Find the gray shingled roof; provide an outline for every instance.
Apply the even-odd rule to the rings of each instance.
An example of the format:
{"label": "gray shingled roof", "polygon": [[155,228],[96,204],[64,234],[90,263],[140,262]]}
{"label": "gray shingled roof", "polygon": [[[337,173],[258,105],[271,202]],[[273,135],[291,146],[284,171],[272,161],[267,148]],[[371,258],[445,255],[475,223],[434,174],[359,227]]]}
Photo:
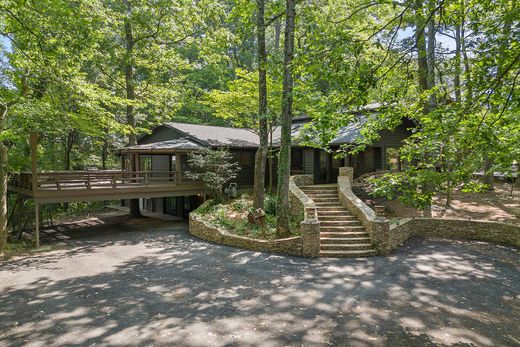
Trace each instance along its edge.
{"label": "gray shingled roof", "polygon": [[[335,138],[330,143],[330,145],[337,145],[353,143],[361,137],[361,129],[368,120],[366,116],[358,116],[357,121],[350,124],[339,129]],[[294,143],[298,143],[307,137],[312,137],[313,134],[306,132],[304,128],[306,124],[310,123],[311,119],[308,117],[304,118],[302,117],[292,124],[291,135]],[[278,145],[280,144],[280,130],[278,127],[273,134],[273,144]]]}
{"label": "gray shingled roof", "polygon": [[194,138],[210,146],[221,147],[257,147],[259,144],[259,136],[248,129],[214,126],[193,124],[183,123],[171,122],[165,124],[168,126],[193,137]]}
{"label": "gray shingled roof", "polygon": [[190,139],[186,138],[182,138],[180,139],[176,139],[157,142],[146,144],[136,145],[123,148],[126,150],[168,150],[174,149],[179,150],[191,150],[203,147],[203,146],[196,142]]}

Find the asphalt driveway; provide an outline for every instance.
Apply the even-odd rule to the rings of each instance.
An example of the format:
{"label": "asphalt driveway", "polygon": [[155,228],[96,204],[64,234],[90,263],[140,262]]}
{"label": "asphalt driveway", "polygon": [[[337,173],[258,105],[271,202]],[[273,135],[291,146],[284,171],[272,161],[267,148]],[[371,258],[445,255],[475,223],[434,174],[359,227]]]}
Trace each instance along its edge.
{"label": "asphalt driveway", "polygon": [[320,345],[363,346],[415,346],[447,344],[490,346],[520,346],[520,262],[518,249],[473,242],[455,242],[412,240],[393,256],[353,259],[325,259],[313,260],[244,251],[201,241],[187,234],[185,224],[157,225],[141,225],[110,234],[104,233],[81,238],[66,249],[0,263],[0,346],[133,345],[224,346],[316,346]]}

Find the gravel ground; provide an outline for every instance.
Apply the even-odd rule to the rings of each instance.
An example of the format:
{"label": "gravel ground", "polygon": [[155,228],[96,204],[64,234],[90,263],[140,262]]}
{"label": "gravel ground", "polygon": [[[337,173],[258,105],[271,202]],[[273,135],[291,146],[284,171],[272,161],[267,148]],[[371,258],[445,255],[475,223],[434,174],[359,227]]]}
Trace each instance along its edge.
{"label": "gravel ground", "polygon": [[392,256],[351,259],[308,259],[251,252],[204,242],[189,235],[183,223],[127,223],[113,227],[118,232],[83,232],[63,249],[33,256],[20,257],[0,263],[0,346],[135,345],[220,346],[327,346],[418,346],[441,345],[520,346],[520,260],[518,249],[477,242],[433,241],[413,239]]}

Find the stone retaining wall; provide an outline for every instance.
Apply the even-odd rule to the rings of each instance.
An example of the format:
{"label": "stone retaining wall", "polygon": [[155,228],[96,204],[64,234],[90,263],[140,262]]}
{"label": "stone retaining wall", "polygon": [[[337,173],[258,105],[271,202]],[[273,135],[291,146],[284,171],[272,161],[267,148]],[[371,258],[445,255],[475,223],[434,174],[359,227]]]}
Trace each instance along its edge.
{"label": "stone retaining wall", "polygon": [[443,219],[421,218],[416,218],[412,219],[404,219],[399,221],[399,225],[393,225],[390,231],[389,247],[392,251],[397,248],[409,238],[415,236],[430,238],[442,238],[472,240],[484,241],[520,247],[520,226],[498,222],[466,220],[462,219]]}
{"label": "stone retaining wall", "polygon": [[374,211],[353,193],[351,188],[352,172],[352,168],[348,167],[341,167],[338,179],[338,192],[340,203],[346,207],[362,224],[369,234],[374,247],[380,254],[385,255],[390,252],[389,244],[390,244],[390,231],[389,221],[384,218],[377,216]]}
{"label": "stone retaining wall", "polygon": [[[302,256],[302,237],[296,237],[274,240],[259,240],[233,234],[219,228],[204,220],[201,215],[194,211],[189,214],[189,230],[190,234],[205,240],[225,245],[253,251],[265,252],[288,255]],[[212,200],[208,200],[198,208],[203,208]]]}
{"label": "stone retaining wall", "polygon": [[320,250],[320,224],[317,219],[317,211],[314,201],[305,194],[298,186],[312,185],[314,181],[314,177],[311,175],[296,175],[290,177],[289,188],[290,207],[292,216],[303,216],[303,220],[300,224],[303,248],[302,255],[308,257],[318,257]]}

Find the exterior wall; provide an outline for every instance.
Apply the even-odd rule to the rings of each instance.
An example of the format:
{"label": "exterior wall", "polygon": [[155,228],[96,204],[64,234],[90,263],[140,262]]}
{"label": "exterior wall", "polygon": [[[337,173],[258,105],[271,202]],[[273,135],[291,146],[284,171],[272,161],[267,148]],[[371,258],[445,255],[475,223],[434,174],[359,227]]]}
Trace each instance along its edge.
{"label": "exterior wall", "polygon": [[[238,161],[241,168],[237,173],[237,177],[229,183],[237,183],[239,189],[248,188],[253,187],[254,183],[254,165],[255,159],[256,149],[244,149],[242,150],[234,149],[230,152],[237,156],[236,160]],[[241,155],[243,158],[247,155],[248,160],[252,165],[245,165],[239,161]],[[268,173],[268,168],[266,165],[266,176]]]}
{"label": "exterior wall", "polygon": [[152,133],[142,136],[138,141],[139,144],[146,144],[163,141],[171,140],[185,137],[185,135],[169,127],[164,125],[156,127],[152,132]]}
{"label": "exterior wall", "polygon": [[379,140],[372,143],[372,146],[377,147],[400,147],[403,141],[411,135],[411,133],[405,125],[401,124],[394,129],[394,131],[384,130],[379,132],[380,136]]}
{"label": "exterior wall", "polygon": [[[170,171],[170,159],[169,155],[151,155],[151,165],[152,171]],[[168,178],[168,175],[163,173],[159,173],[157,174],[153,174],[155,178],[156,177],[163,177]]]}
{"label": "exterior wall", "polygon": [[[152,171],[170,171],[170,160],[169,155],[151,155],[151,165]],[[165,199],[161,198],[152,198],[152,212],[161,213],[161,215],[164,211],[163,200]],[[168,179],[168,175],[160,173],[152,174],[156,177],[165,177],[165,179]]]}
{"label": "exterior wall", "polygon": [[162,214],[164,211],[163,200],[165,199],[161,198],[153,198],[153,212],[160,213]]}

